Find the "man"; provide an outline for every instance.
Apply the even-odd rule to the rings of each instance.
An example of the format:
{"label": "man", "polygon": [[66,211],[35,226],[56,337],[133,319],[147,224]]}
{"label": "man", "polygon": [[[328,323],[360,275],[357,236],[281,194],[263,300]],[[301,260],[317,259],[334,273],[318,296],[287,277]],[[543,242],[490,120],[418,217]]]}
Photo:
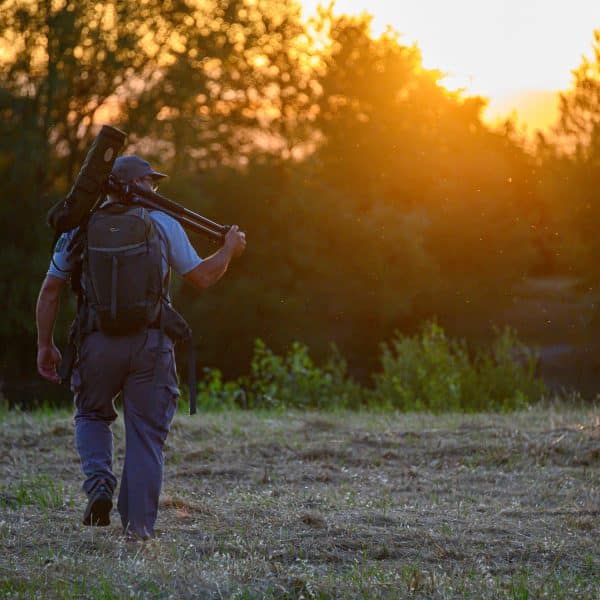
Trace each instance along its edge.
{"label": "man", "polygon": [[[157,327],[152,325],[136,333],[118,336],[107,335],[96,328],[85,332],[79,344],[78,357],[71,379],[71,388],[75,396],[75,424],[76,444],[85,478],[83,487],[89,498],[83,517],[84,525],[109,525],[116,479],[112,471],[112,422],[117,418],[112,401],[120,391],[123,396],[123,409],[126,432],[126,452],[117,505],[125,534],[136,539],[147,539],[153,537],[162,480],[164,443],[175,411],[178,391],[172,340]],[[231,227],[221,248],[203,261],[195,251],[181,225],[174,219],[159,211],[149,212],[160,239],[162,276],[167,287],[169,270],[173,269],[196,288],[202,290],[214,284],[224,275],[232,258],[240,256],[246,247],[245,234],[236,226]],[[60,294],[77,262],[69,243],[75,234],[75,230],[61,236],[57,243],[51,264],[40,291],[36,309],[38,337],[37,366],[39,374],[52,382],[59,382],[57,371],[62,356],[53,342],[53,330],[58,311]],[[111,173],[125,183],[135,182],[147,189],[156,189],[157,184],[165,175],[154,171],[148,162],[136,156],[123,156],[116,160]],[[115,203],[119,199],[110,197],[106,204]]]}

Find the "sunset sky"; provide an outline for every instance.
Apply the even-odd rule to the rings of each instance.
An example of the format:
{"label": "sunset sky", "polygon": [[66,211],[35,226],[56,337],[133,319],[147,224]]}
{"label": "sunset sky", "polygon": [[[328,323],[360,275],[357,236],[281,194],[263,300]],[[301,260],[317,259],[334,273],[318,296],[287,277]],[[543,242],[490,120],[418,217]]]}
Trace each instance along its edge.
{"label": "sunset sky", "polygon": [[[336,0],[336,12],[355,14],[367,11],[374,16],[374,34],[380,34],[388,23],[401,34],[401,42],[408,44],[417,43],[421,50],[425,67],[439,69],[448,74],[444,84],[451,89],[459,88],[491,98],[486,116],[490,121],[506,115],[515,110],[521,123],[525,123],[529,129],[546,126],[556,117],[556,91],[569,88],[571,81],[571,71],[578,66],[583,55],[592,56],[592,30],[600,28],[600,0]],[[307,15],[313,12],[320,0],[302,0]]]}

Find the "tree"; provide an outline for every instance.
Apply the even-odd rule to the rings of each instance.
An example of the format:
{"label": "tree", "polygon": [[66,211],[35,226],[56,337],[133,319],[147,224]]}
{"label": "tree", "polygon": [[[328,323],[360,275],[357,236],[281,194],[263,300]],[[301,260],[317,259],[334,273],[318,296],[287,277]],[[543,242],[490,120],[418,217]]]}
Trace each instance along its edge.
{"label": "tree", "polygon": [[560,119],[557,131],[561,145],[574,153],[574,157],[596,167],[600,165],[600,29],[594,32],[593,53],[593,59],[583,57],[581,64],[573,72],[573,85],[572,89],[560,95]]}
{"label": "tree", "polygon": [[542,166],[540,179],[541,195],[544,201],[549,229],[552,236],[552,247],[559,270],[581,277],[588,282],[587,287],[595,288],[598,277],[598,258],[600,254],[600,242],[595,228],[600,216],[600,202],[597,195],[600,184],[600,29],[594,35],[592,58],[584,57],[580,65],[574,70],[572,87],[560,95],[560,117],[552,135],[539,139],[538,154]]}
{"label": "tree", "polygon": [[302,119],[310,73],[303,66],[308,50],[302,41],[298,4],[263,0],[215,0],[209,3],[192,0],[149,0],[139,3],[117,0],[99,3],[88,0],[7,0],[0,14],[0,115],[0,173],[5,183],[3,192],[11,201],[2,203],[2,234],[7,246],[1,260],[4,316],[0,329],[7,344],[2,360],[3,373],[30,373],[34,329],[33,314],[36,292],[48,262],[51,232],[43,227],[45,213],[52,203],[67,192],[102,121],[132,130],[130,150],[137,148],[152,158],[160,154],[160,166],[172,166],[175,174],[206,160],[237,159],[255,148],[260,134],[289,150],[297,141],[292,137]]}
{"label": "tree", "polygon": [[[372,293],[378,304],[371,311],[378,316],[395,314],[394,318],[378,320],[379,332],[388,331],[404,317],[435,313],[444,316],[454,327],[464,328],[466,322],[489,321],[489,313],[510,300],[511,285],[525,275],[537,260],[530,225],[536,214],[532,205],[534,186],[529,176],[530,160],[504,131],[493,132],[480,121],[485,100],[450,92],[440,85],[441,72],[423,68],[417,47],[404,47],[392,30],[375,40],[370,34],[370,17],[338,17],[322,12],[323,21],[332,41],[325,55],[326,73],[318,80],[323,90],[316,125],[323,134],[323,143],[313,158],[318,175],[314,179],[336,189],[339,200],[336,212],[353,214],[354,230],[367,225],[373,241],[369,246],[351,244],[347,247],[361,248],[364,259],[352,272]],[[375,277],[379,257],[384,257],[385,273]]]}
{"label": "tree", "polygon": [[6,343],[2,359],[2,370],[11,374],[30,373],[33,363],[34,306],[36,294],[49,258],[51,232],[44,228],[44,216],[51,203],[67,191],[100,124],[100,119],[109,119],[111,104],[115,91],[130,72],[139,72],[155,61],[144,43],[144,25],[152,12],[157,12],[164,3],[151,0],[139,6],[120,0],[109,2],[7,0],[0,14],[0,43],[3,59],[0,63],[0,158],[0,169],[6,201],[2,203],[2,236],[7,248],[2,257],[2,276],[1,293],[5,309],[0,330]]}
{"label": "tree", "polygon": [[[207,192],[195,207],[239,221],[257,243],[251,245],[235,282],[205,294],[202,302],[189,309],[195,327],[203,333],[203,359],[210,364],[224,364],[235,372],[245,368],[254,337],[260,336],[277,349],[298,338],[322,356],[334,340],[357,373],[366,374],[376,366],[377,345],[397,328],[416,328],[421,318],[437,314],[459,334],[478,332],[501,320],[499,309],[511,301],[511,286],[525,275],[538,258],[530,229],[535,213],[530,161],[506,131],[492,132],[479,120],[483,100],[450,93],[438,84],[440,73],[423,69],[417,49],[402,46],[391,31],[380,39],[372,39],[367,18],[332,17],[326,10],[318,21],[309,25],[308,34],[322,41],[313,76],[319,93],[314,129],[317,149],[301,161],[265,164],[249,163],[247,172],[213,171],[198,179],[196,187]],[[236,355],[228,351],[232,337],[236,340]]]}
{"label": "tree", "polygon": [[124,93],[122,107],[127,128],[167,145],[156,147],[157,153],[163,153],[165,148],[172,157],[171,166],[174,175],[199,167],[204,168],[225,164],[242,165],[262,146],[272,148],[271,153],[288,155],[295,145],[302,142],[302,124],[306,121],[312,95],[309,48],[306,42],[298,4],[294,2],[282,3],[275,0],[216,0],[211,3],[199,3],[189,10],[170,17],[174,32],[165,41],[170,47],[161,60],[161,70],[143,75],[146,85],[141,93],[135,93],[136,81],[131,82],[128,93]]}

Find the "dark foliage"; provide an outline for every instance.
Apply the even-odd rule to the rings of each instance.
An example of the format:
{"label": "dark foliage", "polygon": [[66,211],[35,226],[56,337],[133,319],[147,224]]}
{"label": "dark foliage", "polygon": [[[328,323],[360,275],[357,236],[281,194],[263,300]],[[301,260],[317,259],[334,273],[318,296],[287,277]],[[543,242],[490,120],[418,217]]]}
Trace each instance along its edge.
{"label": "dark foliage", "polygon": [[[212,3],[150,0],[141,4],[114,0],[103,3],[67,0],[61,3],[5,2],[0,17],[0,173],[2,177],[2,321],[1,378],[5,385],[34,380],[34,302],[49,259],[50,231],[43,225],[46,208],[66,193],[100,124],[105,121],[131,132],[128,151],[142,154],[173,176],[163,189],[167,195],[220,222],[239,223],[248,235],[248,252],[231,269],[225,280],[202,295],[176,285],[175,301],[194,326],[201,365],[218,366],[226,376],[239,376],[250,363],[254,341],[259,337],[278,353],[295,340],[307,345],[319,360],[326,356],[333,341],[347,359],[350,372],[364,383],[378,366],[378,347],[397,330],[414,333],[425,318],[436,316],[450,334],[485,343],[514,301],[515,289],[532,274],[568,274],[592,283],[597,279],[598,145],[600,124],[598,53],[576,70],[573,90],[563,96],[561,121],[555,135],[540,139],[535,155],[526,151],[509,123],[504,130],[492,130],[480,120],[485,100],[449,92],[439,84],[441,73],[423,69],[418,48],[404,46],[394,33],[373,39],[368,18],[333,17],[326,9],[310,24],[302,22],[297,4],[273,1],[216,0]],[[56,333],[59,341],[70,310],[64,310]],[[204,254],[213,251],[209,243],[193,239]],[[586,293],[594,293],[594,285],[585,283]]]}

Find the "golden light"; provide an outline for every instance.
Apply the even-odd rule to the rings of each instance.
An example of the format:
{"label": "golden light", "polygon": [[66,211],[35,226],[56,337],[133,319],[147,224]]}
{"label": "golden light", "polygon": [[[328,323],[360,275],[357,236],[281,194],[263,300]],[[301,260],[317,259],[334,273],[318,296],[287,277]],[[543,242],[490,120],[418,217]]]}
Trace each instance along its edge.
{"label": "golden light", "polygon": [[[337,0],[333,12],[353,14],[367,12],[373,15],[373,34],[380,35],[388,24],[401,33],[400,41],[408,45],[416,43],[422,51],[424,67],[442,70],[447,76],[442,83],[450,90],[463,89],[468,93],[483,95],[491,100],[485,118],[492,120],[516,111],[519,118],[531,127],[546,127],[556,115],[556,91],[568,89],[571,82],[571,71],[579,65],[582,55],[590,55],[594,29],[600,28],[600,0],[510,0],[420,0],[416,3],[405,0]],[[319,0],[301,0],[307,17],[315,11]]]}

